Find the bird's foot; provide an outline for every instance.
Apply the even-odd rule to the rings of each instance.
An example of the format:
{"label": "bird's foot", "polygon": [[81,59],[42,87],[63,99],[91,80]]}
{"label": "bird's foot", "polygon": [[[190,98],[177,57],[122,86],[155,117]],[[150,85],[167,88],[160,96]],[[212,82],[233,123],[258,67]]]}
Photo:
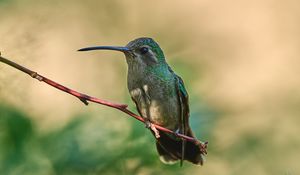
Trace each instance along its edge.
{"label": "bird's foot", "polygon": [[148,120],[145,121],[146,128],[151,129],[154,133],[154,134],[157,139],[161,137],[160,136],[159,132],[153,124]]}

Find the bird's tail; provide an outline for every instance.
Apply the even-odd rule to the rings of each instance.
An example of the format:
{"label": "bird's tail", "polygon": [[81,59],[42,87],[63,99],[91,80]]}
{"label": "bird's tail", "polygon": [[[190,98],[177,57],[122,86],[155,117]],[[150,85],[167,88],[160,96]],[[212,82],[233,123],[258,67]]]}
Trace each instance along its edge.
{"label": "bird's tail", "polygon": [[[201,151],[204,150],[200,147],[202,146],[196,144],[192,142],[186,141],[185,146],[185,152],[186,153],[182,154],[182,140],[166,133],[162,132],[160,132],[160,138],[158,138],[156,144],[157,150],[160,156],[160,160],[164,163],[169,164],[173,164],[177,162],[179,159],[180,161],[183,154],[184,156],[184,160],[186,160],[193,163],[198,165],[202,165],[204,161],[204,155],[205,153]],[[187,133],[188,136],[195,138],[194,134],[192,132],[190,128]]]}

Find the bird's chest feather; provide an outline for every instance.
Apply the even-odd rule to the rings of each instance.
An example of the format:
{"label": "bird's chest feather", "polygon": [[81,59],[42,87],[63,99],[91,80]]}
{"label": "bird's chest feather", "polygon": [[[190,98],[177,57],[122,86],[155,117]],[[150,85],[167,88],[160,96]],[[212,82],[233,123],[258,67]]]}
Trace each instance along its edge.
{"label": "bird's chest feather", "polygon": [[175,85],[172,77],[161,77],[155,74],[151,73],[139,72],[143,75],[136,76],[132,76],[128,75],[128,88],[131,96],[135,102],[139,111],[144,118],[149,118],[153,122],[162,126],[176,130],[177,126],[179,115],[178,101],[175,88]]}

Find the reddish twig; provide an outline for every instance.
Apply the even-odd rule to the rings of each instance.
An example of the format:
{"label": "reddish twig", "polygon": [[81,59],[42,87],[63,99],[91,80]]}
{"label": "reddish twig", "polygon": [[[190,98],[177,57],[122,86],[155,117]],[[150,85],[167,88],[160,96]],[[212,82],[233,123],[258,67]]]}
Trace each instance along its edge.
{"label": "reddish twig", "polygon": [[[62,85],[43,76],[34,71],[31,70],[16,63],[5,58],[1,56],[1,52],[0,54],[0,61],[17,69],[23,72],[40,81],[44,82],[49,85],[62,91],[70,94],[76,97],[86,105],[88,105],[88,101],[96,103],[110,107],[117,109],[127,114],[144,123],[145,123],[145,120],[140,116],[127,109],[128,105],[124,104],[113,103],[108,101],[96,98],[76,91]],[[207,142],[203,143],[196,139],[179,133],[174,132],[168,129],[158,125],[154,124],[153,124],[155,128],[159,129],[158,130],[173,134],[174,135],[181,138],[191,142],[193,142],[199,145],[203,148],[203,152],[206,153]]]}

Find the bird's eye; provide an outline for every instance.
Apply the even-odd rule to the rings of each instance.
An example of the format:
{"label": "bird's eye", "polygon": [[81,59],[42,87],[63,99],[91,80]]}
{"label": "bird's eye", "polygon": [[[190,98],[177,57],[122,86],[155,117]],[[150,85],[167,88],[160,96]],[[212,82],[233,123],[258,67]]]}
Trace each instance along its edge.
{"label": "bird's eye", "polygon": [[141,54],[145,54],[148,53],[149,49],[147,47],[144,47],[140,48],[140,50]]}

